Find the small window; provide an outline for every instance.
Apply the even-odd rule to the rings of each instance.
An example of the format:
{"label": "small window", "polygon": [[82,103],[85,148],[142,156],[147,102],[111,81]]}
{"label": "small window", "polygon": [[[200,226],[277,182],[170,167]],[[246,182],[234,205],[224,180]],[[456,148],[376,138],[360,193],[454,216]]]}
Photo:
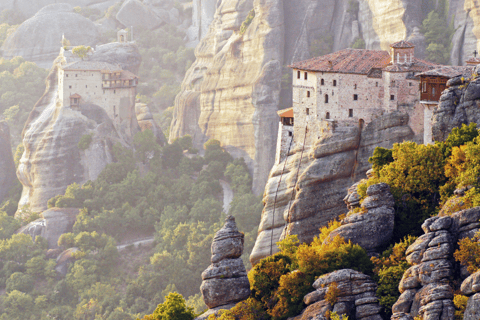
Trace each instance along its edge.
{"label": "small window", "polygon": [[354,88],[356,91],[357,87],[357,84],[354,84]]}
{"label": "small window", "polygon": [[353,100],[356,101],[358,100],[358,95],[356,94],[353,95]]}
{"label": "small window", "polygon": [[309,115],[309,108],[306,108],[306,115]]}
{"label": "small window", "polygon": [[91,75],[94,76],[94,74]]}
{"label": "small window", "polygon": [[376,87],[378,87],[378,82],[376,82]]}
{"label": "small window", "polygon": [[68,74],[65,74],[65,77],[68,77]]}
{"label": "small window", "polygon": [[308,74],[309,73],[305,72],[304,77],[305,81],[306,80],[308,79]]}
{"label": "small window", "polygon": [[425,94],[426,90],[426,85],[427,83],[426,82],[422,82],[422,90]]}
{"label": "small window", "polygon": [[353,109],[349,109],[349,117],[353,117]]}
{"label": "small window", "polygon": [[435,87],[432,87],[432,94],[434,97],[435,93]]}
{"label": "small window", "polygon": [[103,90],[103,94],[105,94],[105,90]]}
{"label": "small window", "polygon": [[116,92],[116,90],[114,90],[114,95]]}
{"label": "small window", "polygon": [[336,80],[333,80],[333,86],[336,86],[337,84]]}
{"label": "small window", "polygon": [[412,82],[409,82],[409,86],[412,86]]}
{"label": "small window", "polygon": [[321,79],[321,85],[324,85],[324,79]]}
{"label": "small window", "polygon": [[391,82],[391,86],[395,86],[395,80],[392,80]]}
{"label": "small window", "polygon": [[87,84],[85,87],[88,88]]}
{"label": "small window", "polygon": [[310,91],[307,91],[307,98],[311,97],[310,96]]}
{"label": "small window", "polygon": [[390,98],[391,101],[394,101],[395,100],[395,96],[393,95],[391,95]]}
{"label": "small window", "polygon": [[288,133],[290,137],[292,136],[292,132],[290,130]]}
{"label": "small window", "polygon": [[325,101],[324,99],[325,103],[328,103],[329,97],[328,99],[328,94],[325,95]]}
{"label": "small window", "polygon": [[70,84],[69,89],[72,89],[72,86]]}
{"label": "small window", "polygon": [[75,77],[79,76],[77,75],[79,74],[75,74]]}
{"label": "small window", "polygon": [[325,119],[330,119],[330,114],[331,113],[327,112],[326,113]]}
{"label": "small window", "polygon": [[300,79],[301,77],[301,72],[299,71],[297,71],[297,79]]}

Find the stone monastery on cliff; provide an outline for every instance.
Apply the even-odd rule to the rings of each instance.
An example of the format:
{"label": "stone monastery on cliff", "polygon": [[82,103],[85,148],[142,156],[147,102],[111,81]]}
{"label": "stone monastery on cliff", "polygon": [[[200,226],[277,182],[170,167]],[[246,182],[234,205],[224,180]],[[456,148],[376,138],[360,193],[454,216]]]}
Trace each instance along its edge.
{"label": "stone monastery on cliff", "polygon": [[[118,130],[124,121],[134,117],[136,90],[138,82],[138,77],[128,70],[124,70],[118,65],[111,64],[106,62],[88,60],[88,54],[85,59],[81,59],[73,54],[70,48],[62,48],[60,55],[63,58],[57,71],[58,85],[58,94],[63,106],[71,107],[73,109],[80,109],[82,104],[94,104],[103,108]],[[118,43],[127,43],[125,30],[118,31]]]}
{"label": "stone monastery on cliff", "polygon": [[448,79],[460,75],[471,76],[475,65],[480,62],[475,59],[467,61],[468,65],[456,67],[439,65],[435,63],[419,59],[414,56],[414,45],[402,40],[391,45],[390,53],[380,50],[346,49],[323,56],[295,63],[289,67],[293,69],[292,107],[278,112],[281,117],[277,143],[276,164],[280,162],[287,156],[288,150],[298,146],[309,147],[326,130],[334,130],[338,124],[364,126],[382,114],[395,111],[407,113],[410,117],[410,125],[420,143],[432,143],[431,132],[431,118],[441,93],[446,87]]}

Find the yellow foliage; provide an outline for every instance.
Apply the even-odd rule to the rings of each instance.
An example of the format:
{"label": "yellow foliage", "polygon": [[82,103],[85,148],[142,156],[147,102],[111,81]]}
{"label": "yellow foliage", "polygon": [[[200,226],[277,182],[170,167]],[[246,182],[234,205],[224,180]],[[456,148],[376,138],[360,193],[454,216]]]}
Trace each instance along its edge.
{"label": "yellow foliage", "polygon": [[478,242],[480,239],[480,232],[477,232],[473,238],[473,239],[468,238],[461,239],[458,243],[460,248],[456,250],[454,254],[455,259],[463,265],[467,267],[468,272],[474,273],[480,269],[480,243]]}
{"label": "yellow foliage", "polygon": [[468,297],[458,294],[457,293],[454,297],[453,302],[455,306],[455,320],[463,320],[464,316],[464,313],[467,305],[468,299]]}
{"label": "yellow foliage", "polygon": [[319,241],[323,243],[329,237],[330,233],[336,229],[341,226],[341,220],[346,216],[342,215],[341,215],[338,220],[335,219],[329,222],[328,225],[321,228],[320,229]]}
{"label": "yellow foliage", "polygon": [[329,302],[332,306],[337,302],[340,291],[338,288],[338,287],[337,283],[333,282],[328,287],[327,292],[325,296],[325,300]]}

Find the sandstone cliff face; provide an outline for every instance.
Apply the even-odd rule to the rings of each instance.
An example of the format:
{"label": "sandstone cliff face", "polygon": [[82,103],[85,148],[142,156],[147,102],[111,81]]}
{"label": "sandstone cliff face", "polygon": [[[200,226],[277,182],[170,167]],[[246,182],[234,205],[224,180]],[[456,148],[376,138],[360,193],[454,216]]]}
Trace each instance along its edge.
{"label": "sandstone cliff face", "polygon": [[339,126],[332,132],[325,133],[309,150],[305,150],[301,164],[301,150],[293,150],[286,160],[285,170],[282,175],[284,161],[273,167],[268,180],[263,199],[265,206],[263,211],[257,239],[249,260],[254,264],[271,253],[277,252],[276,243],[282,235],[297,234],[301,242],[310,242],[319,232],[319,228],[327,224],[331,220],[348,211],[342,201],[349,187],[354,183],[365,177],[365,173],[370,167],[368,160],[376,146],[389,148],[396,142],[400,142],[413,138],[413,133],[408,124],[408,115],[401,113],[391,113],[378,118],[363,128],[355,126]]}
{"label": "sandstone cliff face", "polygon": [[15,167],[10,141],[10,133],[8,125],[5,121],[0,121],[0,203],[2,203],[4,199],[11,187],[15,184],[16,180],[15,171]]}
{"label": "sandstone cliff face", "polygon": [[42,9],[31,18],[22,23],[15,32],[6,39],[2,47],[3,53],[3,57],[10,59],[16,56],[21,56],[27,60],[35,62],[41,67],[50,68],[60,49],[63,33],[73,46],[82,45],[92,46],[96,44],[98,35],[96,27],[92,21],[74,12],[73,7],[65,3],[48,5]]}
{"label": "sandstone cliff face", "polygon": [[[111,148],[117,142],[127,145],[132,137],[124,135],[116,130],[110,118],[102,108],[96,105],[82,104],[80,110],[73,110],[69,107],[65,107],[58,101],[57,82],[57,70],[62,56],[56,60],[47,80],[47,88],[45,93],[32,110],[23,131],[23,143],[25,150],[20,161],[17,171],[17,175],[23,186],[22,194],[17,215],[22,215],[22,206],[27,206],[31,211],[40,212],[47,209],[47,201],[51,198],[64,192],[67,186],[73,183],[83,183],[89,180],[95,180],[105,166],[112,161]],[[118,59],[124,63],[124,67],[135,71],[139,62],[127,53],[125,57]],[[86,150],[80,150],[77,145],[81,137],[89,133],[92,137],[92,142]],[[135,117],[129,120],[130,126],[128,132],[137,132],[138,124]],[[95,58],[101,61],[109,60],[109,54],[100,54]]]}
{"label": "sandstone cliff face", "polygon": [[[274,160],[277,126],[276,112],[279,104],[283,42],[283,8],[278,0],[229,0],[220,2],[208,35],[202,40],[196,50],[197,60],[188,71],[182,86],[182,91],[177,97],[171,132],[171,139],[188,134],[192,135],[195,145],[199,147],[210,138],[218,139],[235,157],[244,157],[253,171],[255,183],[254,188],[257,193],[261,192],[270,167]],[[240,27],[253,5],[255,9],[255,17],[244,34],[240,34]]]}

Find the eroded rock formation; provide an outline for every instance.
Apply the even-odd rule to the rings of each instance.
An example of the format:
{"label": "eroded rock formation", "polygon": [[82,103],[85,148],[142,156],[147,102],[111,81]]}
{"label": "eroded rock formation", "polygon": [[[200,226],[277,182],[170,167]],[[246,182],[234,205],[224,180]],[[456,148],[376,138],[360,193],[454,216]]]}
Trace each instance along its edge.
{"label": "eroded rock formation", "polygon": [[19,229],[16,233],[22,233],[30,235],[34,241],[37,236],[40,236],[46,239],[48,243],[48,249],[58,249],[58,240],[63,233],[71,232],[77,216],[79,212],[79,209],[73,208],[52,208],[45,211],[40,215],[43,217],[36,220]]}
{"label": "eroded rock formation", "polygon": [[21,56],[27,60],[36,62],[40,67],[51,68],[52,62],[57,56],[59,52],[63,35],[68,39],[73,46],[81,45],[92,46],[97,43],[98,32],[96,27],[92,21],[75,12],[70,4],[63,3],[49,5],[40,10],[31,18],[23,22],[5,41],[2,47],[3,53],[3,57],[10,59],[16,56]]}
{"label": "eroded rock formation", "polygon": [[[394,220],[395,213],[394,208],[394,198],[390,191],[389,185],[385,183],[381,183],[368,187],[367,192],[367,196],[361,205],[362,211],[350,214],[341,221],[342,225],[330,233],[329,238],[332,239],[336,236],[340,236],[346,240],[359,245],[370,253],[378,253],[379,249],[387,245],[393,236]],[[355,196],[351,196],[350,199],[355,200]],[[351,201],[348,205],[352,206]]]}
{"label": "eroded rock formation", "polygon": [[0,205],[9,192],[10,188],[14,186],[16,182],[15,167],[11,146],[10,139],[10,133],[8,125],[5,121],[0,121]]}
{"label": "eroded rock formation", "polygon": [[[436,110],[434,110],[432,130],[433,139],[436,141],[444,141],[453,128],[459,127],[463,124],[468,124],[472,122],[476,123],[480,123],[480,112],[478,112],[478,103],[480,103],[480,77],[477,77],[470,82],[466,84],[462,79],[462,76],[458,76],[447,81],[448,88],[442,94],[440,98],[440,102]],[[475,71],[477,74],[480,70],[480,68],[477,67]],[[465,74],[463,78],[467,79],[470,75]]]}
{"label": "eroded rock formation", "polygon": [[[439,216],[427,219],[422,226],[425,234],[419,237],[406,251],[408,261],[412,266],[405,272],[399,285],[400,297],[392,309],[393,315],[391,320],[411,320],[418,315],[423,319],[443,319],[454,320],[454,314],[453,296],[454,289],[452,285],[451,278],[455,273],[457,267],[453,258],[454,245],[461,239],[472,236],[479,230],[480,206],[457,212],[449,216]],[[465,280],[460,289],[468,296],[477,292],[476,276],[474,275]],[[478,296],[473,295],[471,299],[470,305],[477,303]]]}
{"label": "eroded rock formation", "polygon": [[[301,314],[292,320],[307,320],[311,319],[324,320],[328,319],[326,316],[327,311],[335,312],[339,315],[345,315],[352,319],[384,320],[380,315],[381,308],[376,297],[377,285],[370,277],[360,272],[350,269],[342,269],[322,276],[315,281],[313,286],[316,290],[308,294],[304,297],[304,301],[307,307]],[[331,286],[335,286],[338,291],[336,302],[332,304],[326,300],[326,296],[329,290],[336,290]]]}
{"label": "eroded rock formation", "polygon": [[227,216],[224,227],[216,233],[212,243],[211,249],[212,255],[211,260],[212,264],[202,273],[203,282],[200,288],[205,303],[210,309],[219,308],[224,309],[232,306],[237,302],[247,299],[250,294],[250,286],[245,267],[240,257],[243,252],[244,235],[237,230],[234,216]]}
{"label": "eroded rock formation", "polygon": [[282,235],[297,234],[301,242],[310,242],[319,232],[319,228],[340,215],[347,213],[343,200],[347,189],[354,183],[365,177],[365,173],[370,169],[369,158],[377,145],[389,149],[394,143],[412,139],[414,135],[408,124],[408,115],[398,112],[394,112],[379,117],[364,127],[358,126],[337,126],[334,131],[325,132],[309,150],[305,150],[302,158],[302,150],[297,148],[290,153],[283,173],[284,162],[273,167],[266,187],[263,200],[265,204],[259,228],[259,233],[253,250],[249,260],[254,264],[270,254],[270,247],[273,242],[272,253],[278,252],[275,245]]}
{"label": "eroded rock formation", "polygon": [[[85,103],[78,109],[72,109],[58,101],[58,86],[57,71],[60,61],[64,58],[60,57],[55,61],[47,80],[47,86],[46,91],[31,112],[23,130],[23,143],[25,150],[20,161],[17,171],[17,175],[23,186],[19,207],[28,206],[31,211],[40,212],[47,209],[47,200],[59,194],[63,194],[67,186],[75,182],[80,184],[90,180],[95,180],[106,165],[112,161],[111,148],[117,142],[125,145],[133,138],[125,133],[116,130],[111,120],[103,108],[92,104]],[[139,64],[137,49],[132,55],[130,50],[124,50],[125,57],[119,59],[125,68],[137,69]],[[126,132],[136,133],[138,129],[138,124],[135,116],[125,120]],[[86,150],[79,150],[78,143],[83,135],[92,135],[92,141]],[[109,50],[101,51],[98,56],[90,57],[104,61],[110,59]],[[132,104],[131,114],[135,115]],[[19,209],[17,215],[23,214]],[[120,44],[116,44],[109,47],[114,47]]]}
{"label": "eroded rock formation", "polygon": [[140,103],[136,103],[135,108],[136,118],[142,132],[146,130],[151,130],[155,137],[157,141],[160,145],[165,145],[166,141],[165,137],[161,129],[154,120],[149,108],[146,104]]}
{"label": "eroded rock formation", "polygon": [[461,293],[464,295],[469,296],[469,298],[466,309],[464,313],[464,320],[473,320],[480,319],[480,271],[471,275],[466,279],[463,282],[461,286]]}

